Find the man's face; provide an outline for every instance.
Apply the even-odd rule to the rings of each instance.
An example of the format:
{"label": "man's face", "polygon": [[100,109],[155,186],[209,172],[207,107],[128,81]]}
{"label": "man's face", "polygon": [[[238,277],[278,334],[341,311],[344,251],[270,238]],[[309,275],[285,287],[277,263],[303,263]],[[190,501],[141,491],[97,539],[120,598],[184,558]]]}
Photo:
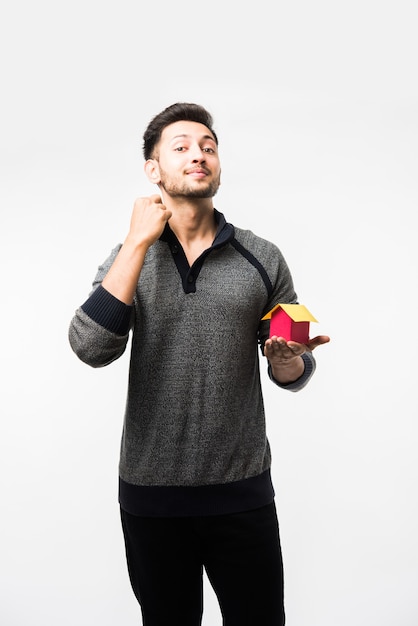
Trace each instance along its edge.
{"label": "man's face", "polygon": [[207,127],[199,123],[187,121],[179,121],[168,126],[163,130],[160,141],[156,147],[156,153],[154,163],[159,176],[158,183],[169,196],[176,197],[212,198],[219,188],[221,170],[216,142],[212,134]]}

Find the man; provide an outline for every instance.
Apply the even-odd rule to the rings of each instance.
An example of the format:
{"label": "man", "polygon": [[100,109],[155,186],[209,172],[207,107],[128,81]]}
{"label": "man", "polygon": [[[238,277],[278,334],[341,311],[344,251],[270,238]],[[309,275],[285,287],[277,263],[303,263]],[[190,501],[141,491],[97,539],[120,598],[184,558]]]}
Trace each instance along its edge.
{"label": "man", "polygon": [[70,344],[80,359],[94,367],[107,365],[122,355],[132,329],[132,342],[128,393],[121,447],[119,497],[130,581],[141,608],[144,626],[199,626],[202,615],[202,579],[203,567],[216,592],[226,626],[280,626],[284,624],[282,558],[270,471],[270,448],[267,440],[259,368],[259,346],[267,359],[270,378],[280,388],[296,391],[304,387],[316,369],[311,350],[330,339],[319,335],[306,345],[269,336],[269,322],[260,320],[276,303],[297,302],[290,272],[277,246],[229,223],[212,205],[222,177],[217,140],[210,114],[198,104],[176,103],[153,118],[144,134],[145,172],[150,181],[158,186],[160,194],[136,200],[127,237],[100,267],[89,298],[76,312],[69,329]]}

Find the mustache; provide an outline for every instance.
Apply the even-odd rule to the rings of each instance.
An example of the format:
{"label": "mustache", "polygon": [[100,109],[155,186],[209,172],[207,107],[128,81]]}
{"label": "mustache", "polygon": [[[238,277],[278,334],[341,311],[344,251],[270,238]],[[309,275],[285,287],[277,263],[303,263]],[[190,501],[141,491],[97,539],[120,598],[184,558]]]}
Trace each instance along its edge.
{"label": "mustache", "polygon": [[207,174],[210,174],[210,170],[207,168],[203,166],[197,166],[199,167],[194,167],[187,170],[186,169],[186,173],[201,172],[203,172]]}

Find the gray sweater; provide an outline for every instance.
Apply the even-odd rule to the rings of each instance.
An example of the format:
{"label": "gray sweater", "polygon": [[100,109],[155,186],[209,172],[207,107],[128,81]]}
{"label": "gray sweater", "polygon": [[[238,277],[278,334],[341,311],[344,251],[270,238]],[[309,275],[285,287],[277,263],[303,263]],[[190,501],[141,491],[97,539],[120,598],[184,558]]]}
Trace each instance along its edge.
{"label": "gray sweater", "polygon": [[[69,337],[72,348],[81,360],[93,367],[106,366],[123,354],[132,330],[129,382],[120,456],[120,501],[123,508],[136,514],[151,515],[181,515],[222,513],[261,506],[272,500],[274,494],[270,478],[270,447],[266,437],[265,418],[259,371],[259,356],[269,332],[269,321],[259,321],[278,302],[297,302],[290,271],[281,253],[275,245],[245,230],[234,228],[216,211],[218,231],[212,246],[190,267],[179,242],[168,225],[160,239],[148,250],[138,284],[132,308],[119,301],[100,285],[121,247],[117,246],[106,261],[100,266],[87,301],[77,310],[70,324]],[[288,385],[276,385],[294,391],[301,389],[313,374],[315,362],[311,353],[304,354],[305,371],[300,380]]]}

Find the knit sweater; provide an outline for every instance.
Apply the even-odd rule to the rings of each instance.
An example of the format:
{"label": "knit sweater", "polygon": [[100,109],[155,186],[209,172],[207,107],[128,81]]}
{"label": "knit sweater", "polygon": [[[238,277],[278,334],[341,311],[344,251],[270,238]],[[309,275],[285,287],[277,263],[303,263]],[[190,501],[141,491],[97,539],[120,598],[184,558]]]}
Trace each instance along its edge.
{"label": "knit sweater", "polygon": [[[265,417],[259,367],[259,357],[269,333],[269,321],[259,321],[277,302],[296,303],[297,299],[289,269],[279,249],[272,243],[226,222],[222,214],[215,211],[218,228],[213,244],[190,267],[180,243],[168,224],[160,238],[148,249],[132,306],[127,306],[104,289],[101,283],[121,248],[120,243],[99,268],[89,298],[75,313],[70,325],[69,336],[71,346],[81,360],[93,367],[108,365],[123,354],[132,330],[129,381],[119,463],[120,486],[119,499],[124,510],[141,515],[201,515],[225,513],[255,508],[272,501],[274,494],[270,476],[271,453],[266,434]],[[304,353],[305,370],[301,378],[290,384],[280,386],[269,371],[271,380],[280,387],[293,391],[302,390],[314,372],[315,362],[311,353]]]}

